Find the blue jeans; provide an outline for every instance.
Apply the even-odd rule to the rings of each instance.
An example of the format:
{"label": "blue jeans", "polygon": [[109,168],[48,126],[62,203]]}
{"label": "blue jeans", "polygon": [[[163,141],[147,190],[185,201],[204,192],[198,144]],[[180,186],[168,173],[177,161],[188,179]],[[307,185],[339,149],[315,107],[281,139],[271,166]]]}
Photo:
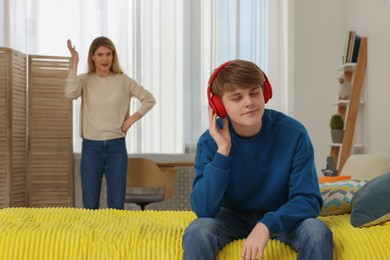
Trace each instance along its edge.
{"label": "blue jeans", "polygon": [[81,177],[83,204],[85,208],[92,209],[99,209],[100,197],[103,174],[106,178],[107,194],[107,204],[108,208],[120,209],[124,209],[124,204],[126,188],[127,167],[128,159],[125,141],[125,138],[119,138],[110,140],[98,141],[83,139],[82,143],[81,166]]}
{"label": "blue jeans", "polygon": [[[257,223],[257,221],[263,217],[264,213],[240,213],[232,211],[226,208],[222,208],[215,218],[197,218],[188,226],[184,233],[182,241],[183,253],[183,259],[188,260],[193,259],[214,260],[219,250],[233,240],[246,238]],[[321,221],[315,218],[309,218],[299,223],[294,229],[287,233],[271,234],[270,237],[281,241],[299,253],[297,259],[318,260],[333,259],[333,238],[331,230]]]}

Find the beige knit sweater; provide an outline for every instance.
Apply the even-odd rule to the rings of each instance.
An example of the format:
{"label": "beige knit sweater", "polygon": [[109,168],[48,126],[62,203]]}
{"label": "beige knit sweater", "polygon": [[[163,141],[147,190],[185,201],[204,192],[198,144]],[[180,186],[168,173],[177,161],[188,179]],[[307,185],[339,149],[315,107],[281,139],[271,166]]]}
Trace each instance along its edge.
{"label": "beige knit sweater", "polygon": [[65,82],[65,95],[67,98],[74,99],[81,97],[80,126],[80,136],[90,140],[108,140],[126,136],[122,131],[122,126],[124,122],[130,115],[130,102],[132,97],[136,98],[142,103],[137,112],[144,116],[154,105],[156,101],[151,93],[138,84],[132,79],[125,74],[111,74],[107,77],[100,77],[95,74],[89,74],[85,73],[77,76],[77,70],[70,69],[69,74]]}

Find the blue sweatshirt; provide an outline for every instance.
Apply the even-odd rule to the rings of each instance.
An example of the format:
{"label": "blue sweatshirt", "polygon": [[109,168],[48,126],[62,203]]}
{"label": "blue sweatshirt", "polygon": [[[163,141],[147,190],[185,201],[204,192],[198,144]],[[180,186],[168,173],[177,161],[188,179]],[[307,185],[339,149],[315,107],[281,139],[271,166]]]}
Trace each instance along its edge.
{"label": "blue sweatshirt", "polygon": [[[258,134],[246,139],[238,137],[229,121],[229,128],[232,144],[229,158],[217,153],[217,145],[207,130],[200,138],[198,142],[195,160],[195,170],[196,174],[193,184],[190,201],[192,209],[198,217],[214,217],[223,206],[238,212],[266,212],[263,218],[258,220],[266,225],[269,230],[270,234],[289,231],[299,222],[307,218],[318,216],[323,203],[319,188],[318,179],[315,167],[313,147],[305,127],[298,121],[280,112],[266,109],[262,119],[262,128]],[[222,128],[222,120],[218,119],[218,126]]]}

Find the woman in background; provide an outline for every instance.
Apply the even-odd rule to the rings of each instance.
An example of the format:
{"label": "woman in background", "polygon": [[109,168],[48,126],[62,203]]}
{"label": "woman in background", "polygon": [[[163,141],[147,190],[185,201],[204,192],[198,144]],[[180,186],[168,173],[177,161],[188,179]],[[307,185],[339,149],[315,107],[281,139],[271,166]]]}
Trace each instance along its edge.
{"label": "woman in background", "polygon": [[[127,130],[155,105],[155,100],[152,94],[123,72],[119,64],[117,53],[113,42],[105,37],[97,37],[90,45],[88,56],[88,72],[77,76],[77,68],[79,60],[79,56],[74,45],[68,39],[67,46],[71,55],[69,74],[65,83],[65,97],[72,99],[81,98],[80,125],[80,136],[82,137],[81,172],[82,194],[84,208],[99,209],[102,178],[104,173],[107,184],[107,208],[124,209],[124,204],[126,188],[127,164],[128,159],[125,141]],[[133,96],[141,102],[140,108],[134,113],[130,115],[130,102]]]}

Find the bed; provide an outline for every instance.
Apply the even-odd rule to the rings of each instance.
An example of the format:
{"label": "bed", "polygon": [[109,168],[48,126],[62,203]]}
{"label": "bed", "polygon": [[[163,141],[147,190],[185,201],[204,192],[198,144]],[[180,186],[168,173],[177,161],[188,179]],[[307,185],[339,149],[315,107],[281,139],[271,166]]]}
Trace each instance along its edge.
{"label": "bed", "polygon": [[[186,227],[196,217],[192,211],[170,210],[120,210],[108,209],[92,210],[77,208],[2,208],[0,212],[0,259],[37,259],[41,260],[72,259],[143,259],[160,259],[173,260],[182,258],[181,237]],[[390,173],[378,174],[371,176],[366,176],[362,179],[351,178],[340,181],[326,182],[321,185],[321,191],[325,199],[325,203],[321,214],[318,218],[325,222],[333,232],[334,240],[334,259],[353,259],[386,260],[390,259],[390,180]],[[265,251],[265,259],[285,260],[296,259],[296,253],[283,243],[275,240],[270,240]],[[217,259],[240,259],[240,253],[244,240],[236,240],[224,247],[219,253]],[[380,169],[376,172],[383,171],[388,169]],[[360,163],[362,158],[356,158]]]}
{"label": "bed", "polygon": [[[50,260],[61,259],[160,259],[173,260],[182,258],[181,237],[185,228],[196,216],[190,211],[125,211],[108,209],[96,210],[91,210],[71,208],[7,208],[0,210],[0,259],[46,259]],[[320,217],[333,231],[335,244],[334,259],[390,259],[390,221],[366,228],[354,228],[349,222],[350,214]],[[279,241],[271,240],[266,247],[265,259],[296,259],[296,253]],[[225,247],[218,255],[218,259],[240,259],[239,255],[244,241],[236,240]]]}

